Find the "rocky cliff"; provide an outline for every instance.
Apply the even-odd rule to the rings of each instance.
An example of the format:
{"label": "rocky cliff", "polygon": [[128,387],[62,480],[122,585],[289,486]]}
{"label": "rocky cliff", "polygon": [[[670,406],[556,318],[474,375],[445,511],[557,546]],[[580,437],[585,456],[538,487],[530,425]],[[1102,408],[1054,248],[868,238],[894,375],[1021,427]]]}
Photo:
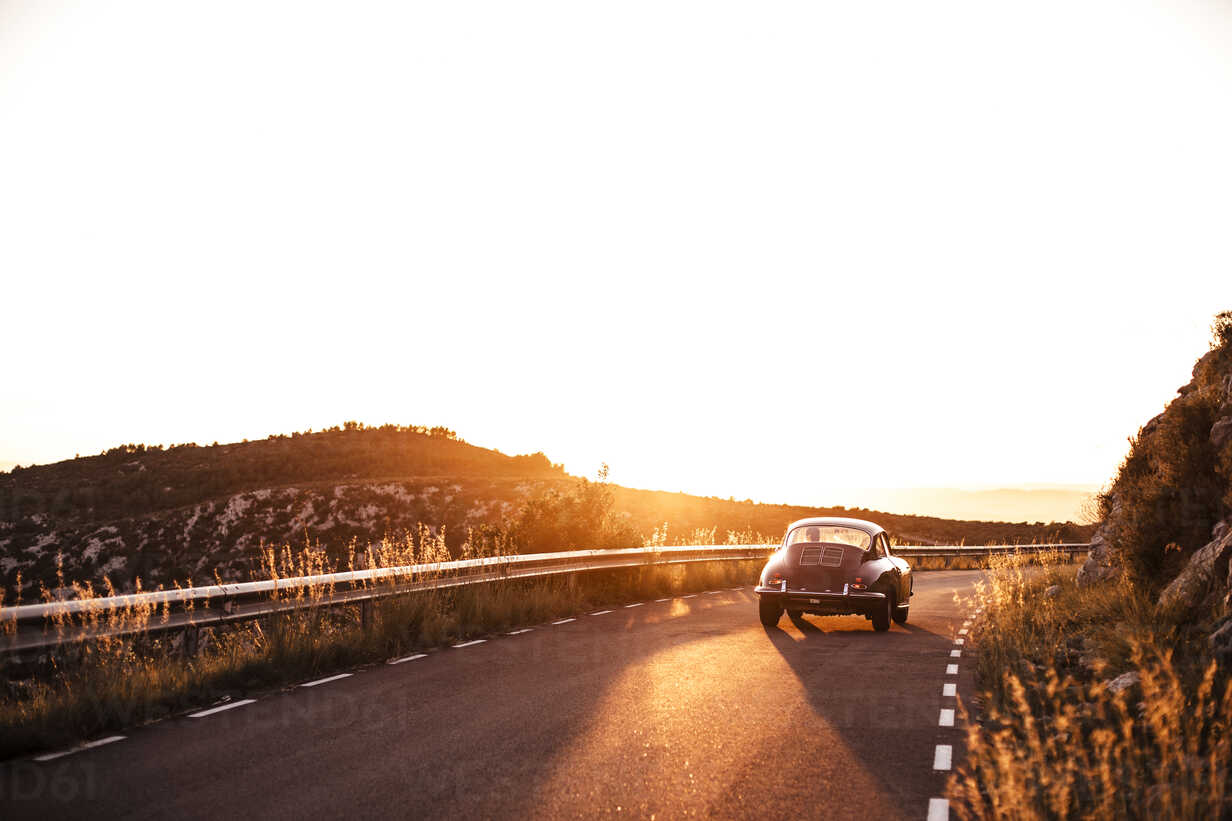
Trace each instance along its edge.
{"label": "rocky cliff", "polygon": [[1198,360],[1188,381],[1163,411],[1141,428],[1109,491],[1101,499],[1103,519],[1092,539],[1092,550],[1078,574],[1079,584],[1088,585],[1125,576],[1157,593],[1160,609],[1176,620],[1212,621],[1212,649],[1232,662],[1232,398],[1232,311],[1216,316],[1212,349]]}

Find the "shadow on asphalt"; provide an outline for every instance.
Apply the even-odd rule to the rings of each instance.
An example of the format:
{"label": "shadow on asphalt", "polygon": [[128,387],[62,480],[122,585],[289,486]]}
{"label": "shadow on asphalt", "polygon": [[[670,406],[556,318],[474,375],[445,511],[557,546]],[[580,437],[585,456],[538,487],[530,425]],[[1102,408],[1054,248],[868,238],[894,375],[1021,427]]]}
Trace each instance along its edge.
{"label": "shadow on asphalt", "polygon": [[[764,627],[765,635],[796,676],[814,713],[839,733],[849,751],[855,755],[869,772],[879,774],[884,797],[909,817],[921,814],[917,787],[903,781],[903,773],[888,771],[896,754],[910,761],[929,761],[935,738],[943,664],[953,639],[910,621],[905,625],[893,624],[888,632],[875,632],[869,621],[860,616],[793,616],[779,622],[792,628]],[[921,779],[931,777],[931,770],[925,766],[911,767]]]}

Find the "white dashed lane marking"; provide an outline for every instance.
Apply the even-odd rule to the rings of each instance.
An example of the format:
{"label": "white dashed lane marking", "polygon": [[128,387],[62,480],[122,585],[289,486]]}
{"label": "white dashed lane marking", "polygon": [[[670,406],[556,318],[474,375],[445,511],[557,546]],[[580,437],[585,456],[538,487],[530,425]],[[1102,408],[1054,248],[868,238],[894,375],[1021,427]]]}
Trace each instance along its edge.
{"label": "white dashed lane marking", "polygon": [[953,727],[955,723],[955,709],[946,708],[945,709],[941,709],[939,717],[939,726],[946,727]]}
{"label": "white dashed lane marking", "polygon": [[633,608],[635,607],[639,607],[643,605],[643,603],[639,602],[640,603],[628,604],[630,605],[625,605],[625,609]]}
{"label": "white dashed lane marking", "polygon": [[964,645],[965,643],[965,639],[963,638],[958,638],[954,640],[954,644],[959,645]]}
{"label": "white dashed lane marking", "polygon": [[952,746],[940,744],[936,745],[933,766],[933,770],[950,770],[952,766]]}
{"label": "white dashed lane marking", "polygon": [[950,656],[953,658],[957,658],[961,657],[962,651],[958,649],[954,649],[950,651]]}
{"label": "white dashed lane marking", "polygon": [[551,622],[554,625],[559,625],[567,623],[576,621],[576,618],[566,618]]}
{"label": "white dashed lane marking", "polygon": [[671,600],[670,596],[667,598],[656,599],[656,603],[666,602]]}
{"label": "white dashed lane marking", "polygon": [[927,821],[947,821],[949,814],[948,800],[943,798],[931,798],[929,802]]}
{"label": "white dashed lane marking", "polygon": [[511,636],[518,635],[533,631],[533,628],[522,628],[524,629],[515,630],[508,633]]}
{"label": "white dashed lane marking", "polygon": [[964,636],[968,634],[968,629],[965,627],[958,631],[960,636],[961,635],[965,635]]}
{"label": "white dashed lane marking", "polygon": [[683,596],[680,598],[686,599],[696,597],[697,594],[691,594]]}
{"label": "white dashed lane marking", "polygon": [[300,684],[299,686],[304,688],[313,687],[350,677],[354,674],[351,673],[343,673],[310,682]]}
{"label": "white dashed lane marking", "polygon": [[127,737],[120,735],[115,735],[82,744],[76,747],[66,750],[37,756],[34,760],[40,762],[44,762],[53,760],[79,752],[109,744],[125,739]]}
{"label": "white dashed lane marking", "polygon": [[201,718],[232,709],[250,704],[255,703],[256,699],[246,699],[222,705],[212,708],[190,714],[188,717],[196,719]]}
{"label": "white dashed lane marking", "polygon": [[458,649],[472,646],[484,643],[487,639],[477,639],[453,645],[454,648]]}
{"label": "white dashed lane marking", "polygon": [[942,697],[952,697],[956,696],[956,684],[952,682],[944,683],[943,685]]}
{"label": "white dashed lane marking", "polygon": [[948,664],[946,668],[946,675],[958,675],[958,664]]}
{"label": "white dashed lane marking", "polygon": [[386,664],[393,665],[404,663],[426,657],[426,654],[420,653],[408,656],[390,660]]}
{"label": "white dashed lane marking", "polygon": [[593,616],[599,616],[613,612],[610,610],[602,610],[589,614]]}

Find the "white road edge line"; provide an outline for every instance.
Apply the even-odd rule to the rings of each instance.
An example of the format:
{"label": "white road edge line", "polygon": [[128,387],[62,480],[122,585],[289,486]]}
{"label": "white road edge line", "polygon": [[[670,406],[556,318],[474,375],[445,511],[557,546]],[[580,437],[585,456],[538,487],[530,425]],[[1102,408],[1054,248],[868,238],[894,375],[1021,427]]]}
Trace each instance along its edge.
{"label": "white road edge line", "polygon": [[305,683],[298,685],[301,687],[312,687],[350,677],[354,674],[351,673],[344,673]]}
{"label": "white road edge line", "polygon": [[947,771],[952,768],[952,745],[936,744],[933,766],[933,769]]}
{"label": "white road edge line", "polygon": [[949,811],[948,800],[943,798],[930,798],[927,817],[927,821],[947,821],[949,817]]}
{"label": "white road edge line", "polygon": [[588,615],[594,616],[598,616],[611,613],[611,610],[601,610]]}
{"label": "white road edge line", "polygon": [[228,710],[257,702],[256,699],[245,699],[225,704],[212,708],[189,714],[188,717],[196,719],[201,718]]}
{"label": "white road edge line", "polygon": [[56,759],[89,749],[105,745],[125,739],[127,737],[120,735],[107,737],[82,744],[70,749],[35,757],[34,760],[40,762],[44,762]]}
{"label": "white road edge line", "polygon": [[955,709],[945,708],[940,710],[939,721],[939,726],[946,727],[953,727],[955,723]]}
{"label": "white road edge line", "polygon": [[512,636],[518,635],[533,631],[534,628],[524,628],[515,630],[508,633],[507,635]]}
{"label": "white road edge line", "polygon": [[952,682],[943,683],[942,697],[954,697],[957,695],[956,690],[956,684]]}
{"label": "white road edge line", "polygon": [[950,657],[957,658],[961,657],[962,650],[954,649],[950,651]]}
{"label": "white road edge line", "polygon": [[638,602],[640,603],[628,604],[630,605],[625,605],[625,609],[628,609],[641,606],[645,603]]}
{"label": "white road edge line", "polygon": [[945,675],[958,675],[958,664],[947,664],[946,671]]}
{"label": "white road edge line", "polygon": [[477,639],[453,645],[454,649],[458,649],[476,645],[486,642],[486,639]]}
{"label": "white road edge line", "polygon": [[421,653],[390,660],[386,663],[390,665],[395,665],[415,660],[426,657],[427,654]]}
{"label": "white road edge line", "polygon": [[551,622],[552,625],[559,625],[567,623],[576,621],[576,618],[566,618]]}

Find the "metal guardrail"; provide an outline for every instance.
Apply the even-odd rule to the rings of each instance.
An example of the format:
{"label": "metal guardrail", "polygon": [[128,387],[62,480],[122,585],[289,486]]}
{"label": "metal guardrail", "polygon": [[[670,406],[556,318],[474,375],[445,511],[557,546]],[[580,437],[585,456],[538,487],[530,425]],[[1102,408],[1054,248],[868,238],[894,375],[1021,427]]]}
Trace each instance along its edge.
{"label": "metal guardrail", "polygon": [[899,546],[890,548],[894,554],[905,558],[918,557],[944,557],[1012,554],[1026,552],[1039,552],[1054,551],[1072,556],[1090,551],[1090,543],[1057,543],[1055,544],[1024,544],[975,546],[957,545]]}
{"label": "metal guardrail", "polygon": [[0,609],[0,655],[30,652],[101,637],[186,631],[191,645],[200,629],[305,609],[360,605],[362,618],[368,619],[373,601],[410,593],[479,583],[539,577],[595,570],[698,562],[764,559],[777,545],[715,545],[638,548],[516,555],[392,567],[242,583],[204,586],[97,598],[40,603]]}
{"label": "metal guardrail", "polygon": [[[0,655],[23,654],[102,637],[185,631],[187,648],[194,646],[200,629],[306,609],[358,605],[366,622],[373,602],[390,597],[480,583],[531,578],[596,570],[717,561],[760,560],[778,548],[778,544],[673,546],[516,555],[385,568],[158,591],[90,599],[60,601],[0,608]],[[1088,544],[1048,545],[938,546],[898,546],[892,552],[903,557],[971,556],[1051,550],[1073,553],[1090,549]]]}

